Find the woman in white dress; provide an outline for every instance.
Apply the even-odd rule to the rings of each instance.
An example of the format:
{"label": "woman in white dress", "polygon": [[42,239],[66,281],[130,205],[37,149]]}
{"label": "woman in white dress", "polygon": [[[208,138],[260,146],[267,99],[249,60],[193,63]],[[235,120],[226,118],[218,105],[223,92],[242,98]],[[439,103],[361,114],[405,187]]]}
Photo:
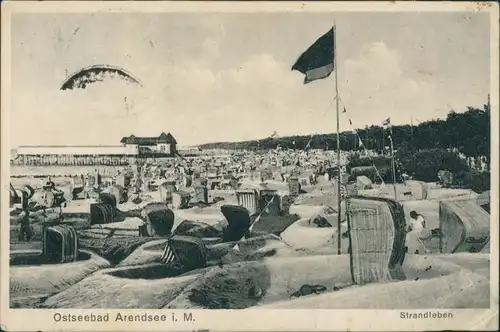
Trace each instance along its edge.
{"label": "woman in white dress", "polygon": [[410,211],[410,220],[408,221],[407,230],[406,243],[408,250],[408,254],[414,254],[425,253],[426,251],[425,247],[420,239],[422,232],[426,230],[426,223],[424,217],[415,211]]}

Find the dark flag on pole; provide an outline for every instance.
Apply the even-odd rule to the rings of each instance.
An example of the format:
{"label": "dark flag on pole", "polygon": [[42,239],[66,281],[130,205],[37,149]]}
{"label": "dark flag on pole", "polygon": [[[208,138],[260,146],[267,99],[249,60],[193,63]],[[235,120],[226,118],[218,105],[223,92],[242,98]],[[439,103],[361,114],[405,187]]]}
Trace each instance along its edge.
{"label": "dark flag on pole", "polygon": [[334,57],[334,32],[332,28],[309,47],[298,59],[292,67],[292,70],[295,70],[305,74],[304,83],[305,84],[309,83],[315,80],[326,78],[331,74],[334,69],[333,59]]}

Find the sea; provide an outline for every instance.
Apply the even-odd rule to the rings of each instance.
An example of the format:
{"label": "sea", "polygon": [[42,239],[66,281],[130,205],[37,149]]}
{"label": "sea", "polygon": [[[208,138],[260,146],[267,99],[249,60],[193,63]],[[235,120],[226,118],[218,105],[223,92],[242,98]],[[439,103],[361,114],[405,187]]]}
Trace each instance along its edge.
{"label": "sea", "polygon": [[114,174],[117,169],[124,169],[124,166],[29,166],[11,165],[10,170],[10,177],[40,177],[45,176],[60,177],[93,173],[98,172],[104,175],[107,174]]}

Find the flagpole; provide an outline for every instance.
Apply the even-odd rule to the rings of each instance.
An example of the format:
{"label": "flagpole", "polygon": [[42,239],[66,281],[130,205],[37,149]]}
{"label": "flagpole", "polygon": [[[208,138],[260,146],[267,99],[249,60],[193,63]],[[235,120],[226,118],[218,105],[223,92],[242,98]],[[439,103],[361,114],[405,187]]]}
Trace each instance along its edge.
{"label": "flagpole", "polygon": [[340,169],[341,165],[340,150],[340,139],[339,132],[340,134],[339,113],[339,103],[338,80],[337,53],[336,46],[336,26],[334,23],[333,30],[333,53],[332,55],[334,64],[335,76],[336,114],[337,120],[336,118],[337,134],[337,151],[338,177],[337,185],[338,207],[338,226],[337,233],[338,251],[338,255],[342,254],[341,253],[341,191],[341,178]]}
{"label": "flagpole", "polygon": [[396,178],[396,172],[394,154],[393,135],[392,131],[392,127],[390,127],[390,133],[389,140],[390,138],[391,156],[392,162],[393,180],[393,185],[395,196],[395,200],[397,200]]}
{"label": "flagpole", "polygon": [[382,129],[382,144],[383,142],[382,146],[383,144],[382,149],[382,155],[386,156],[385,155],[385,128],[383,124]]}

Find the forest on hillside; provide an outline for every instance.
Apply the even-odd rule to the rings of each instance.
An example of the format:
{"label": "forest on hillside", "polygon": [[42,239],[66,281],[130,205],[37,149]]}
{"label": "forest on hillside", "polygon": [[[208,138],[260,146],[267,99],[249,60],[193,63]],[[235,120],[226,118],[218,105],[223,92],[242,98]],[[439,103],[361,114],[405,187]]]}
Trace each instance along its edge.
{"label": "forest on hillside", "polygon": [[[435,119],[412,126],[408,125],[392,126],[392,135],[395,150],[401,150],[444,149],[455,148],[466,156],[473,157],[485,156],[489,159],[490,153],[490,105],[484,105],[483,109],[468,107],[465,112],[459,113],[452,110],[447,115],[446,119]],[[337,150],[336,133],[330,134],[319,134],[312,136],[290,136],[238,142],[222,142],[205,144],[200,147],[206,149],[236,149],[261,150],[274,149],[279,146],[284,149],[305,149],[310,140],[310,149],[324,149]],[[366,148],[381,151],[384,145],[388,146],[390,129],[371,125],[357,131]],[[352,131],[340,133],[340,149],[346,151],[358,149],[357,138]]]}

